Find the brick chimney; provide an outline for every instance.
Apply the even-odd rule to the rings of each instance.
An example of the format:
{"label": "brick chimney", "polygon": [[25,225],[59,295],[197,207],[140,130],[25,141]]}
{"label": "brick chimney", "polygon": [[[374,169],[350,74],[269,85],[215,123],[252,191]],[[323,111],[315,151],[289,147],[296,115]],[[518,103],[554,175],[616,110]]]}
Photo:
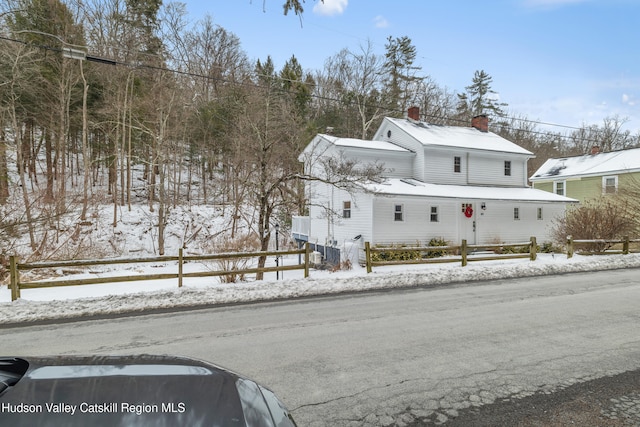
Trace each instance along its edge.
{"label": "brick chimney", "polygon": [[420,121],[419,114],[419,107],[415,106],[413,106],[408,108],[408,118],[416,121]]}
{"label": "brick chimney", "polygon": [[591,155],[595,155],[599,153],[600,151],[600,147],[598,146],[592,146],[591,151]]}
{"label": "brick chimney", "polygon": [[488,132],[488,118],[486,115],[482,114],[476,116],[472,118],[471,125],[472,127],[477,129],[481,131],[482,132]]}

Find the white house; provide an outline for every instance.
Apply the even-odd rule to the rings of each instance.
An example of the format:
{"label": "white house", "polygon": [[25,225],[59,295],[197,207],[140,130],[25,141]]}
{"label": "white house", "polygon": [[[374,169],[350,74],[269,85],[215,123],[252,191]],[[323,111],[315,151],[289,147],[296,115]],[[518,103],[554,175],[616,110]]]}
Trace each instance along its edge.
{"label": "white house", "polygon": [[469,244],[512,243],[526,241],[533,235],[541,242],[551,241],[551,225],[554,218],[564,213],[567,204],[578,201],[563,196],[531,188],[527,184],[527,162],[534,154],[489,131],[487,116],[475,116],[470,127],[439,126],[420,122],[418,109],[412,106],[406,119],[385,118],[371,141],[337,137],[319,133],[300,155],[307,173],[318,176],[327,173],[319,167],[323,158],[351,159],[363,163],[372,162],[383,163],[385,170],[383,183],[362,183],[361,190],[350,193],[318,181],[308,182],[309,217],[293,217],[292,232],[298,242],[308,241],[322,247],[340,247],[347,243],[368,241],[375,245],[399,244],[426,245],[433,238],[440,238],[457,245],[465,238]]}

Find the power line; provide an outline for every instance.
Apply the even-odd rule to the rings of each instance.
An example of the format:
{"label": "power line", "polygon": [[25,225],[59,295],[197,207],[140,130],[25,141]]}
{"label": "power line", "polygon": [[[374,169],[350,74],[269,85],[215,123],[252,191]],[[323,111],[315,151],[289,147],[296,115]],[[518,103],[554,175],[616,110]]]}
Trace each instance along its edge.
{"label": "power line", "polygon": [[[116,60],[87,55],[86,59],[93,62],[132,68],[142,68],[157,71],[167,72],[188,77],[216,81],[227,84],[252,88],[267,89],[269,88],[254,82],[240,82],[220,77],[210,76],[193,72],[178,70],[161,66],[157,66],[141,63],[137,64]],[[514,117],[500,116],[496,118],[502,121],[507,120],[545,126],[556,127],[578,131],[585,128]],[[7,41],[54,52],[62,53],[64,49],[46,45],[28,42],[3,36],[0,39]],[[509,126],[505,126],[503,121],[501,127],[526,133],[549,137],[573,138],[573,136],[526,129],[520,129]],[[278,81],[299,84],[306,86],[320,86],[294,79],[290,79],[275,75],[268,75],[253,73],[255,77],[273,79]],[[468,121],[451,117],[432,115],[420,112],[421,116],[435,121],[456,122],[468,125]],[[353,106],[354,102],[316,94],[309,93],[309,97],[320,100],[343,103]],[[387,113],[402,115],[407,112],[395,108],[374,104],[370,106]],[[599,143],[600,141],[589,139],[580,139],[585,142]],[[56,35],[50,35],[64,43],[69,45]],[[45,35],[51,34],[41,33]]]}

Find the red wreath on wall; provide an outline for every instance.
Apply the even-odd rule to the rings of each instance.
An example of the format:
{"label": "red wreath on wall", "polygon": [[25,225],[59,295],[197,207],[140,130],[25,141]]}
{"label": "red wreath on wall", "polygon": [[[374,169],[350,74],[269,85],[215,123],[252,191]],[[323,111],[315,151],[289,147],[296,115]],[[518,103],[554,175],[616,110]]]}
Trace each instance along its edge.
{"label": "red wreath on wall", "polygon": [[464,214],[467,218],[471,218],[473,214],[473,210],[471,205],[468,205],[465,210],[464,213]]}

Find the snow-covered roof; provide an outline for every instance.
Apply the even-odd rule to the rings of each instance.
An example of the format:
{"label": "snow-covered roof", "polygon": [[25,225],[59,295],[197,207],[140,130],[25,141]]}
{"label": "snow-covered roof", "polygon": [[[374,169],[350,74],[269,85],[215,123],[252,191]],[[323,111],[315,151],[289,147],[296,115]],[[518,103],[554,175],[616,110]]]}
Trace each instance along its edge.
{"label": "snow-covered roof", "polygon": [[317,134],[298,157],[298,161],[305,161],[308,156],[316,157],[324,155],[325,151],[332,147],[347,149],[351,148],[371,150],[374,156],[379,155],[383,157],[392,153],[402,155],[415,155],[413,152],[390,142],[382,141],[373,141],[350,138],[342,138],[331,135],[323,134]]}
{"label": "snow-covered roof", "polygon": [[[533,156],[533,153],[491,132],[483,132],[471,127],[465,127],[434,125],[407,119],[387,118],[384,118],[400,128],[412,137],[424,145],[450,147],[508,153],[512,153]],[[380,139],[385,136],[379,135],[376,139]]]}
{"label": "snow-covered roof", "polygon": [[597,176],[618,173],[625,173],[640,171],[640,148],[578,156],[574,157],[548,159],[533,175],[530,180],[535,181],[582,176]]}
{"label": "snow-covered roof", "polygon": [[342,138],[330,135],[323,134],[319,134],[319,136],[327,140],[337,146],[344,147],[349,147],[371,149],[377,150],[396,151],[409,153],[411,151],[392,143],[384,141],[366,140],[351,138]]}
{"label": "snow-covered roof", "polygon": [[493,200],[536,202],[554,202],[573,203],[579,201],[552,193],[527,187],[496,187],[430,184],[412,179],[389,179],[380,184],[367,184],[367,189],[379,194],[390,195],[401,195],[446,198]]}

